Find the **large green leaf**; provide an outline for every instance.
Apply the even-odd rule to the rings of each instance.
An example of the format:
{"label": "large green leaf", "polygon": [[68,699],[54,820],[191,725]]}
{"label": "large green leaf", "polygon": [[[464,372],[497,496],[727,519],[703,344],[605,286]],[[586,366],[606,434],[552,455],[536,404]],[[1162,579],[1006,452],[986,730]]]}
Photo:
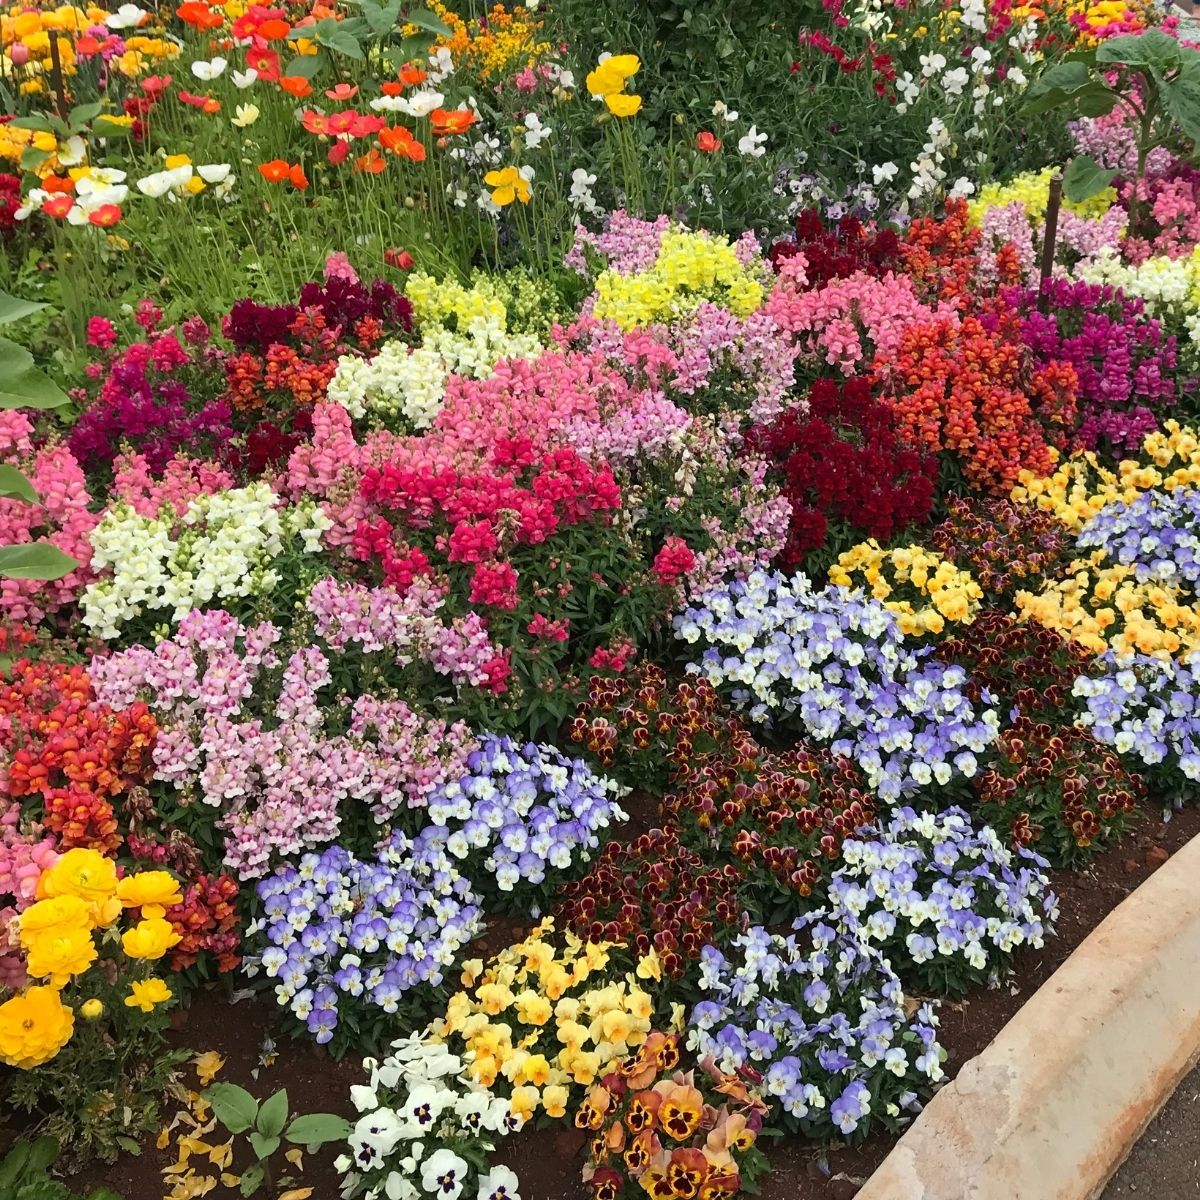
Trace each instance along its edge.
{"label": "large green leaf", "polygon": [[350,58],[360,60],[365,57],[364,51],[357,38],[350,32],[343,28],[320,35],[317,40],[327,48],[342,54]]}
{"label": "large green leaf", "polygon": [[312,1113],[296,1117],[287,1128],[285,1137],[294,1144],[304,1146],[312,1150],[330,1142],[346,1140],[349,1136],[353,1126],[345,1119],[335,1114],[325,1113]]}
{"label": "large green leaf", "polygon": [[18,546],[0,546],[0,578],[43,580],[52,580],[61,578],[80,565],[77,561],[51,545],[44,543],[34,543]]}
{"label": "large green leaf", "polygon": [[36,504],[39,496],[26,476],[14,467],[8,465],[0,464],[0,498],[8,498],[19,499]]}
{"label": "large green leaf", "polygon": [[68,403],[68,398],[54,382],[34,365],[32,355],[14,342],[0,337],[0,410],[27,407],[41,409],[53,409]]}
{"label": "large green leaf", "polygon": [[14,127],[39,132],[49,132],[58,135],[65,134],[67,130],[66,126],[59,120],[44,114],[31,114],[15,118],[10,124]]}
{"label": "large green leaf", "polygon": [[448,38],[452,35],[452,31],[443,21],[430,11],[423,9],[418,9],[407,13],[404,19],[406,24],[413,25],[440,38]]}
{"label": "large green leaf", "polygon": [[258,1103],[249,1092],[237,1085],[231,1083],[219,1082],[211,1085],[205,1094],[212,1107],[214,1114],[230,1133],[236,1134],[244,1132],[253,1126],[258,1112]]}
{"label": "large green leaf", "polygon": [[1141,34],[1115,37],[1102,42],[1096,51],[1097,63],[1116,64],[1165,70],[1180,65],[1182,60],[1180,42],[1157,29],[1150,29]]}
{"label": "large green leaf", "polygon": [[1092,75],[1084,63],[1077,61],[1069,61],[1056,64],[1040,74],[1029,88],[1027,94],[1031,98],[1036,98],[1049,92],[1058,91],[1069,94],[1079,91],[1092,82]]}
{"label": "large green leaf", "polygon": [[12,323],[47,307],[44,303],[19,298],[0,290],[0,324]]}
{"label": "large green leaf", "polygon": [[286,1089],[281,1089],[261,1104],[255,1123],[257,1131],[265,1137],[277,1139],[281,1133],[287,1120],[288,1112],[288,1099]]}
{"label": "large green leaf", "polygon": [[1178,78],[1161,86],[1164,105],[1186,136],[1200,145],[1200,66],[1188,65]]}
{"label": "large green leaf", "polygon": [[1063,194],[1067,200],[1077,204],[1095,195],[1110,185],[1115,175],[1114,171],[1104,168],[1086,155],[1078,155],[1068,166],[1063,177]]}
{"label": "large green leaf", "polygon": [[310,80],[314,78],[325,64],[327,60],[326,56],[322,51],[315,54],[299,55],[290,61],[282,73],[290,77],[302,77]]}

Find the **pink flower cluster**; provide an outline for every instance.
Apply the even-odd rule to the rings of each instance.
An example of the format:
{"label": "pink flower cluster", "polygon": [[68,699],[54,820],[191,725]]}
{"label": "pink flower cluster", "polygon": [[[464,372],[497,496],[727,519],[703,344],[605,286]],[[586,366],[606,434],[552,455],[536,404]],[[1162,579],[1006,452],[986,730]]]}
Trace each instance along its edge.
{"label": "pink flower cluster", "polygon": [[144,455],[134,452],[128,452],[119,456],[114,463],[114,475],[110,491],[111,496],[125,501],[141,516],[154,519],[165,505],[171,505],[177,513],[183,513],[190,502],[199,496],[211,494],[235,486],[234,477],[213,462],[176,455],[167,462],[160,476],[156,476]]}
{"label": "pink flower cluster", "polygon": [[[225,832],[225,865],[251,879],[265,873],[277,858],[323,845],[338,837],[342,817],[352,804],[367,802],[376,821],[386,825],[403,809],[424,806],[431,791],[460,772],[475,743],[466,726],[420,715],[403,702],[361,695],[352,703],[348,731],[330,736],[325,729],[325,715],[339,707],[321,694],[332,682],[330,658],[317,646],[303,646],[283,660],[280,630],[267,622],[249,626],[218,610],[188,614],[176,635],[153,650],[140,646],[93,661],[91,671],[98,702],[111,703],[115,697],[141,697],[151,705],[161,726],[154,753],[157,779],[172,783],[188,798],[220,810],[216,825]],[[270,683],[279,666],[283,668],[277,686]]]}
{"label": "pink flower cluster", "polygon": [[11,920],[35,900],[37,882],[42,872],[54,865],[58,858],[54,838],[21,831],[21,806],[14,801],[0,812],[0,988],[16,989],[22,986],[25,976],[20,948],[8,938]]}
{"label": "pink flower cluster", "polygon": [[37,505],[18,499],[0,498],[0,545],[47,541],[81,564],[59,580],[49,581],[6,579],[0,582],[0,606],[7,621],[36,623],[73,602],[78,591],[93,578],[89,568],[92,553],[89,535],[100,518],[88,510],[90,499],[84,475],[76,459],[65,446],[52,442],[35,450],[31,441],[32,425],[22,413],[0,410],[0,460],[23,471],[39,496]]}

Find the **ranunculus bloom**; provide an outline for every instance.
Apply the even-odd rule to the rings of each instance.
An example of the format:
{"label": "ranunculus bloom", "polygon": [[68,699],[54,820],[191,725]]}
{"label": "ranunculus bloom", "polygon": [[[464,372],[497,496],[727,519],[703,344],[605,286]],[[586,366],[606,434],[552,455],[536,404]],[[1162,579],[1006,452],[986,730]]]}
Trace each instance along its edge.
{"label": "ranunculus bloom", "polygon": [[33,986],[0,1005],[0,1062],[22,1070],[32,1069],[53,1059],[72,1036],[74,1021],[73,1011],[63,1004],[57,989],[47,986]]}

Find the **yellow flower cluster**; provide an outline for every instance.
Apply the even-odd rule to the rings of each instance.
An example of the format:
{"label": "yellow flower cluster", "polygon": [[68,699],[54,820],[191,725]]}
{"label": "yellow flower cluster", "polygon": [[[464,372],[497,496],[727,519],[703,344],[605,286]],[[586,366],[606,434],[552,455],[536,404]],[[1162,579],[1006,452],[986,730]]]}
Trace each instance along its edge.
{"label": "yellow flower cluster", "polygon": [[594,315],[599,319],[612,319],[625,331],[684,316],[706,300],[726,307],[738,316],[747,316],[761,306],[766,295],[759,270],[742,264],[728,239],[706,233],[672,229],[665,233],[654,265],[646,270],[626,275],[607,269],[597,277]]}
{"label": "yellow flower cluster", "polygon": [[[111,927],[125,908],[140,908],[142,919],[119,938],[128,958],[157,960],[182,938],[164,918],[166,907],[183,901],[177,880],[165,871],[140,872],[118,881],[115,863],[93,849],[77,848],[64,853],[38,880],[36,901],[17,918],[16,927],[28,977],[47,982],[33,985],[0,1005],[0,1062],[26,1070],[52,1060],[71,1038],[74,1027],[74,1011],[62,1001],[61,991],[71,980],[86,973],[99,956],[94,935]],[[153,978],[134,982],[124,1004],[149,1011],[172,996],[164,982]],[[104,1011],[102,1003],[92,997],[81,1006],[81,1015],[92,1020]]]}
{"label": "yellow flower cluster", "polygon": [[547,918],[523,941],[505,949],[485,966],[481,959],[464,963],[463,990],[450,999],[444,1019],[432,1025],[434,1037],[462,1039],[468,1073],[481,1085],[491,1089],[501,1077],[510,1086],[513,1111],[527,1118],[540,1108],[553,1118],[565,1114],[571,1084],[591,1086],[614,1061],[624,1058],[650,1034],[653,1003],[650,995],[631,980],[611,983],[604,974],[609,964],[611,943],[584,943],[568,932],[561,935],[565,949],[558,952],[548,939],[555,934],[553,922]]}
{"label": "yellow flower cluster", "polygon": [[1104,31],[1116,26],[1129,35],[1139,32],[1138,26],[1145,28],[1152,23],[1151,6],[1141,0],[1079,0],[1066,8],[1070,16],[1082,15],[1087,32],[1081,31],[1078,40],[1083,45],[1094,45],[1103,39]]}
{"label": "yellow flower cluster", "polygon": [[482,277],[474,281],[469,288],[453,277],[439,279],[422,272],[413,272],[405,284],[405,295],[413,306],[414,320],[418,328],[424,330],[431,326],[443,327],[449,325],[460,331],[465,331],[477,324],[504,329],[507,323],[507,311],[505,303],[496,295],[493,287]]}
{"label": "yellow flower cluster", "polygon": [[[989,183],[984,185],[975,199],[968,201],[968,211],[972,223],[979,225],[985,213],[989,208],[1017,203],[1022,205],[1031,221],[1037,222],[1045,218],[1053,168],[1046,168],[1039,172],[1025,172],[1014,177],[1005,183]],[[1115,188],[1107,188],[1081,202],[1062,201],[1063,207],[1083,217],[1101,217],[1117,200]]]}
{"label": "yellow flower cluster", "polygon": [[1105,552],[1100,549],[1089,557],[1072,562],[1064,578],[1037,594],[1017,592],[1015,606],[1023,618],[1032,619],[1098,655],[1110,649],[1122,656],[1135,653],[1166,657],[1190,654],[1200,648],[1200,611],[1185,601],[1177,589],[1159,584],[1142,584],[1133,579],[1134,567],[1125,565],[1105,565]]}
{"label": "yellow flower cluster", "polygon": [[[438,0],[432,0],[426,5],[451,31],[451,36],[437,43],[449,50],[456,65],[468,67],[483,80],[535,65],[551,51],[551,43],[539,39],[543,23],[528,9],[520,5],[507,9],[503,4],[495,4],[485,19],[466,21]],[[406,34],[418,33],[416,26],[405,26]]]}
{"label": "yellow flower cluster", "polygon": [[1032,504],[1050,513],[1072,532],[1078,532],[1087,521],[1107,505],[1118,500],[1131,503],[1141,492],[1152,489],[1165,490],[1200,486],[1200,433],[1172,419],[1166,422],[1163,429],[1148,436],[1143,443],[1143,455],[1150,463],[1132,459],[1122,460],[1114,471],[1100,464],[1092,452],[1076,453],[1066,460],[1049,477],[1038,477],[1027,471],[1022,472],[1011,495],[1012,501]]}
{"label": "yellow flower cluster", "polygon": [[[873,597],[897,615],[901,633],[908,636],[942,633],[946,623],[971,624],[978,614],[983,596],[982,589],[968,572],[959,568],[939,554],[916,545],[883,550],[873,538],[843,553],[829,571],[829,583],[852,588],[865,587]],[[917,593],[917,602],[905,597],[904,592]]]}

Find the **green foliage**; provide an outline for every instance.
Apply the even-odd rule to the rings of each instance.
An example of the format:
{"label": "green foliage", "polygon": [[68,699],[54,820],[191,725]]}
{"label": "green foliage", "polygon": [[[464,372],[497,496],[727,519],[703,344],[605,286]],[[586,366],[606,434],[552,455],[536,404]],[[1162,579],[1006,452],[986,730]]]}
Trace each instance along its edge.
{"label": "green foliage", "polygon": [[[1094,49],[1079,51],[1044,70],[1029,90],[1026,111],[1029,116],[1062,109],[1068,119],[1105,116],[1120,107],[1133,127],[1138,157],[1136,175],[1142,177],[1150,151],[1164,146],[1183,158],[1194,157],[1200,137],[1200,52],[1156,28],[1141,33],[1107,39]],[[1074,203],[1088,198],[1109,185],[1115,175],[1084,155],[1072,160],[1064,176],[1064,195]]]}
{"label": "green foliage", "polygon": [[253,1196],[264,1184],[272,1186],[271,1158],[285,1141],[312,1151],[329,1142],[346,1140],[351,1130],[350,1123],[336,1114],[318,1113],[295,1116],[289,1123],[289,1107],[286,1089],[281,1089],[260,1103],[244,1088],[228,1082],[211,1084],[205,1094],[215,1117],[231,1135],[246,1134],[246,1141],[256,1161],[241,1174],[240,1190],[243,1196]]}
{"label": "green foliage", "polygon": [[118,1194],[106,1188],[96,1189],[83,1198],[65,1183],[50,1176],[49,1172],[58,1157],[60,1147],[56,1139],[48,1135],[32,1140],[20,1140],[0,1162],[0,1200],[123,1200]]}

